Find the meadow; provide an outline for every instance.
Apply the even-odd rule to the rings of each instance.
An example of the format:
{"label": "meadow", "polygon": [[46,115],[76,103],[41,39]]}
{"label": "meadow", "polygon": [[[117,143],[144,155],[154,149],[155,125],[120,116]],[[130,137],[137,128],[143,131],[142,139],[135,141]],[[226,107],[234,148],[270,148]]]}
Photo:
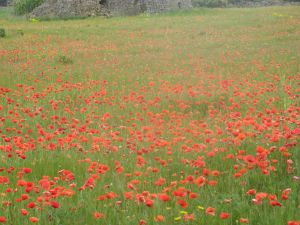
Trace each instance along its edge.
{"label": "meadow", "polygon": [[0,9],[0,27],[5,28],[6,36],[0,40],[0,224],[25,225],[35,223],[45,225],[152,225],[161,224],[218,225],[241,224],[264,225],[300,225],[300,154],[299,150],[300,120],[299,112],[300,66],[300,6],[244,9],[197,9],[187,12],[174,12],[161,15],[48,21],[29,20],[13,16],[8,9]]}

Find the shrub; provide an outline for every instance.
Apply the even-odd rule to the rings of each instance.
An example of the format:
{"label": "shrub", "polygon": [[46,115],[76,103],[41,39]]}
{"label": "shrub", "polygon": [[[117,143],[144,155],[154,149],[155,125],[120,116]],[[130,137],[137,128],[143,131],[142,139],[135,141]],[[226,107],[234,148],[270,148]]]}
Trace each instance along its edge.
{"label": "shrub", "polygon": [[5,29],[0,27],[0,37],[5,37]]}
{"label": "shrub", "polygon": [[22,15],[27,14],[33,11],[33,9],[37,7],[43,3],[45,1],[43,0],[15,0],[13,4],[14,6],[14,10],[17,15]]}
{"label": "shrub", "polygon": [[23,36],[24,35],[24,31],[22,29],[18,29],[17,32],[19,35]]}

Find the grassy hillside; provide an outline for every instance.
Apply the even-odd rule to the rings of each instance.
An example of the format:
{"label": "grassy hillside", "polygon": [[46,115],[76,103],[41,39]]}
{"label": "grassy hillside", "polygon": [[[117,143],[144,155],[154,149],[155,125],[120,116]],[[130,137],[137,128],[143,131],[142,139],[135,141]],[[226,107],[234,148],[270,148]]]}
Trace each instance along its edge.
{"label": "grassy hillside", "polygon": [[225,224],[280,225],[300,225],[299,196],[300,155],[299,148],[300,120],[299,116],[300,48],[300,7],[269,7],[253,9],[198,9],[188,12],[177,12],[154,16],[123,17],[106,19],[102,18],[88,18],[83,20],[49,21],[26,20],[11,15],[9,10],[0,8],[0,26],[6,29],[6,38],[0,38],[0,201],[0,221],[15,225],[37,223],[44,224],[80,225],[187,224],[220,225]]}

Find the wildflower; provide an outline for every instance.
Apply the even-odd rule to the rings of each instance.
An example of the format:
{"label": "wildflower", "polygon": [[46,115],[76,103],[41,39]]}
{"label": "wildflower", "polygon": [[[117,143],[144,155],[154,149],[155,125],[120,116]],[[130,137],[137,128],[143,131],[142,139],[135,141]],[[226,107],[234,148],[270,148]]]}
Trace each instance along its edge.
{"label": "wildflower", "polygon": [[180,221],[182,219],[181,216],[177,216],[179,217],[175,217],[174,220],[176,221]]}
{"label": "wildflower", "polygon": [[198,197],[198,194],[196,193],[191,192],[189,195],[190,200],[191,199],[194,199]]}
{"label": "wildflower", "polygon": [[151,199],[146,199],[145,204],[147,205],[145,206],[152,207],[154,206],[154,201]]}
{"label": "wildflower", "polygon": [[164,193],[160,194],[159,193],[159,198],[160,200],[165,202],[170,201],[170,196]]}
{"label": "wildflower", "polygon": [[279,206],[280,207],[283,205],[281,203],[276,200],[272,200],[271,202],[270,200],[270,205],[275,206]]}
{"label": "wildflower", "polygon": [[35,202],[32,202],[28,203],[27,207],[30,208],[35,208],[36,207],[36,203]]}
{"label": "wildflower", "polygon": [[187,214],[189,213],[185,214],[184,215],[184,220],[188,221],[189,220],[195,220],[195,216],[192,212],[192,214]]}
{"label": "wildflower", "polygon": [[256,194],[256,190],[255,189],[252,189],[248,190],[247,194],[250,195],[255,195]]}
{"label": "wildflower", "polygon": [[288,225],[300,225],[300,221],[288,221]]}
{"label": "wildflower", "polygon": [[54,208],[60,208],[60,203],[58,202],[53,201],[52,203],[51,201],[51,206]]}
{"label": "wildflower", "polygon": [[204,207],[203,207],[199,205],[199,206],[196,207],[200,210],[204,210]]}
{"label": "wildflower", "polygon": [[110,192],[106,194],[107,199],[113,199],[119,197],[117,196],[119,195],[114,192]]}
{"label": "wildflower", "polygon": [[134,197],[134,193],[132,192],[125,192],[124,194],[126,199],[132,199]]}
{"label": "wildflower", "polygon": [[25,209],[21,209],[21,214],[25,216],[29,214],[29,212]]}
{"label": "wildflower", "polygon": [[231,215],[230,214],[226,212],[222,212],[220,215],[221,220],[222,219],[226,219],[230,217]]}
{"label": "wildflower", "polygon": [[104,214],[99,212],[95,212],[94,214],[94,218],[97,219],[99,219],[104,218]]}
{"label": "wildflower", "polygon": [[30,168],[23,168],[22,171],[26,174],[28,174],[32,172],[32,169]]}
{"label": "wildflower", "polygon": [[7,222],[7,218],[3,216],[0,216],[0,223],[4,223]]}
{"label": "wildflower", "polygon": [[289,197],[289,195],[291,192],[292,191],[291,188],[288,188],[282,191],[282,198],[283,200],[287,200]]}
{"label": "wildflower", "polygon": [[141,219],[139,223],[139,225],[147,225],[147,221],[143,219]]}
{"label": "wildflower", "polygon": [[260,201],[267,197],[269,195],[267,193],[261,192],[256,194],[256,198],[259,202]]}
{"label": "wildflower", "polygon": [[39,221],[40,220],[36,217],[30,217],[30,221],[33,223],[38,223]]}
{"label": "wildflower", "polygon": [[213,216],[215,216],[216,210],[216,209],[212,207],[208,207],[206,210],[206,214]]}
{"label": "wildflower", "polygon": [[155,182],[156,187],[157,186],[161,186],[166,183],[166,179],[162,178],[160,178],[156,181]]}
{"label": "wildflower", "polygon": [[243,223],[249,224],[247,223],[249,223],[249,219],[247,218],[240,218],[240,222]]}
{"label": "wildflower", "polygon": [[39,20],[35,18],[31,18],[33,19],[30,19],[30,22],[36,23],[40,21]]}
{"label": "wildflower", "polygon": [[26,200],[29,199],[29,195],[27,194],[22,194],[21,197],[22,200]]}
{"label": "wildflower", "polygon": [[188,206],[188,204],[185,200],[181,199],[180,199],[177,201],[178,205],[179,205],[183,208],[187,208]]}
{"label": "wildflower", "polygon": [[155,221],[160,222],[161,222],[165,221],[165,217],[162,215],[158,215],[155,217]]}

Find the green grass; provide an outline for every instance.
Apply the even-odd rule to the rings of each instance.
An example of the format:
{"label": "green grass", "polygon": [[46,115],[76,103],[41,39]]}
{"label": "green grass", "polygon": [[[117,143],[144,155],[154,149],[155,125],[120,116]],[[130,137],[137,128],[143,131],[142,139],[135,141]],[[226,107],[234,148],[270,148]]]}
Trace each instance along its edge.
{"label": "green grass", "polygon": [[[139,224],[143,218],[150,225],[163,224],[201,224],[206,225],[241,224],[240,218],[248,218],[251,225],[281,225],[300,220],[299,183],[299,135],[295,134],[287,138],[291,131],[299,127],[299,98],[300,6],[246,9],[197,9],[167,13],[160,15],[142,15],[134,17],[92,18],[69,20],[30,21],[12,15],[12,9],[0,8],[0,26],[6,30],[6,36],[0,40],[0,167],[4,169],[0,176],[9,178],[10,184],[0,183],[0,202],[12,202],[10,206],[0,205],[0,216],[6,216],[9,225],[30,224],[29,217],[38,217],[42,225],[92,225],[96,224],[117,225]],[[135,195],[147,191],[151,194],[161,194],[168,186],[171,200],[165,203],[156,198],[153,209],[134,200],[125,200],[124,192],[133,191]],[[187,176],[199,177],[203,172],[203,167],[195,168],[195,160],[202,156],[207,170],[219,170],[219,176],[206,175],[207,181],[216,180],[218,185],[198,187],[196,183],[184,183]],[[257,156],[258,146],[263,147],[267,155],[263,162],[270,164],[270,175],[264,175],[260,167],[249,168],[242,155]],[[23,168],[32,168],[32,173],[24,175],[23,179],[34,184],[40,191],[28,193],[31,200],[17,201],[26,189],[17,185],[20,178],[18,174]],[[276,196],[283,207],[272,207],[266,198],[261,205],[256,205],[251,201],[256,197],[245,194],[250,188]],[[199,196],[192,200],[185,198],[189,204],[188,208],[181,208],[172,193],[181,186]],[[53,183],[50,189],[51,194],[63,189],[75,191],[70,197],[61,194],[46,200],[47,192],[41,187],[40,180],[46,175]],[[93,189],[79,190],[94,173],[99,176]],[[58,210],[38,202],[37,197],[45,197],[44,202],[57,201],[62,205]],[[112,191],[118,194],[117,198],[104,201],[95,200],[99,196]],[[68,183],[61,175],[61,170],[70,170],[76,179]],[[281,192],[287,188],[293,189],[287,201],[281,200]],[[216,216],[207,215],[204,210],[208,207],[214,207],[217,211]],[[100,164],[108,165],[110,170],[103,174],[97,170]],[[221,212],[231,212],[231,218],[224,220],[218,218]],[[135,190],[130,190],[127,185],[134,180],[140,181]],[[124,173],[118,174],[115,168],[118,160],[124,168]],[[98,221],[93,217],[96,210],[106,216]],[[146,159],[146,164],[141,166],[137,164],[138,155]],[[185,212],[195,215],[195,220],[184,220]],[[166,183],[161,186],[153,184],[160,178],[166,178]],[[27,209],[29,201],[37,202],[38,206],[34,209]],[[293,171],[288,172],[287,160],[293,160]],[[155,221],[156,215],[164,215],[165,222]],[[233,177],[243,168],[247,172],[238,178]],[[29,210],[29,216],[21,216],[22,207]],[[237,134],[246,134],[245,139],[238,140]],[[89,171],[93,161],[97,168]],[[105,118],[105,113],[110,113],[110,118]],[[117,201],[122,201],[121,206],[116,206]],[[176,186],[170,187],[172,182],[177,182]],[[160,172],[153,172],[153,168],[157,168]],[[13,167],[13,172],[6,172]]]}

